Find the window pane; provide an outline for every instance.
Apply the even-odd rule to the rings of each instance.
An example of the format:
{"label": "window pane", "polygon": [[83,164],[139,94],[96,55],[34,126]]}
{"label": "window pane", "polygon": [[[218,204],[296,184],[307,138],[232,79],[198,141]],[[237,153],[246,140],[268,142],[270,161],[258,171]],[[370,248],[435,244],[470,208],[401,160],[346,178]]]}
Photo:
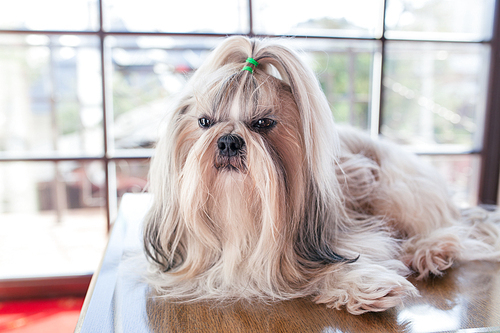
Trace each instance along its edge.
{"label": "window pane", "polygon": [[115,162],[116,172],[116,182],[118,202],[125,193],[140,193],[146,190],[147,177],[149,170],[149,160],[118,160]]}
{"label": "window pane", "polygon": [[192,33],[248,33],[248,5],[246,0],[228,0],[196,1],[192,0],[174,1],[143,0],[139,2],[130,0],[104,0],[105,29],[110,31],[169,32]]}
{"label": "window pane", "polygon": [[110,182],[109,186],[110,200],[110,213],[113,222],[116,217],[117,213],[122,197],[126,193],[139,193],[147,191],[147,176],[149,171],[150,161],[149,159],[117,159],[109,162],[109,167],[108,167]]}
{"label": "window pane", "polygon": [[336,122],[351,125],[365,130],[369,128],[371,104],[372,76],[374,54],[378,50],[377,43],[369,41],[355,41],[295,40],[289,45],[293,48],[305,51],[307,56],[306,61],[314,70],[320,82],[322,88],[330,104]]}
{"label": "window pane", "polygon": [[19,155],[60,153],[68,155],[85,154],[102,154],[102,102],[100,60],[97,38],[63,35],[51,36],[39,35],[17,36],[0,35],[0,154],[15,154]]}
{"label": "window pane", "polygon": [[82,274],[92,273],[97,267],[106,243],[106,233],[107,229],[104,194],[104,170],[101,162],[78,163],[74,162],[5,162],[0,164],[0,248],[0,278],[6,278]]}
{"label": "window pane", "polygon": [[456,40],[490,40],[492,33],[492,29],[495,0],[479,0],[475,1],[465,0],[388,0],[386,14],[386,38],[399,38],[443,40],[445,39]]}
{"label": "window pane", "polygon": [[165,116],[165,111],[170,102],[185,84],[189,76],[203,61],[210,51],[221,39],[199,38],[143,37],[136,38],[132,37],[106,38],[106,44],[110,51],[111,56],[112,76],[109,80],[112,84],[112,109],[114,122],[113,129],[115,149],[148,148],[156,141],[158,132],[158,125]]}
{"label": "window pane", "polygon": [[264,0],[252,0],[254,32],[259,34],[314,35],[355,37],[380,37],[382,30],[383,0],[309,0],[307,4],[293,3],[289,1],[281,0],[270,1]]}
{"label": "window pane", "polygon": [[400,143],[413,145],[417,150],[430,151],[442,150],[461,151],[481,148],[482,126],[485,109],[485,104],[489,50],[487,46],[476,44],[460,45],[432,43],[408,43],[388,42],[387,46],[384,76],[384,105],[382,123],[382,134]]}
{"label": "window pane", "polygon": [[98,0],[46,0],[42,1],[38,0],[16,0],[14,1],[3,1],[0,10],[0,29],[31,30],[62,30],[66,31],[87,30],[97,31],[99,19],[98,4]]}
{"label": "window pane", "polygon": [[473,206],[477,204],[477,199],[480,164],[480,157],[477,155],[431,155],[427,156],[420,156],[435,166],[446,181],[453,200],[458,206],[463,208]]}

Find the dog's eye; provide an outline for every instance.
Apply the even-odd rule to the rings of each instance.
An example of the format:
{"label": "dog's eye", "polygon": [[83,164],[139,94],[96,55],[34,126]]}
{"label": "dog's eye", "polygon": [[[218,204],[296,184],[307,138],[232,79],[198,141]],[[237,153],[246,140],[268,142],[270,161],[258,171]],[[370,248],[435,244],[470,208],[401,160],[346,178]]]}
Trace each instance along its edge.
{"label": "dog's eye", "polygon": [[261,118],[263,119],[259,119],[252,123],[252,127],[256,129],[257,130],[262,130],[269,129],[275,126],[276,125],[276,121],[273,120],[268,118]]}
{"label": "dog's eye", "polygon": [[198,122],[200,126],[200,127],[204,128],[208,128],[212,126],[212,121],[210,119],[203,117],[201,118],[199,118]]}

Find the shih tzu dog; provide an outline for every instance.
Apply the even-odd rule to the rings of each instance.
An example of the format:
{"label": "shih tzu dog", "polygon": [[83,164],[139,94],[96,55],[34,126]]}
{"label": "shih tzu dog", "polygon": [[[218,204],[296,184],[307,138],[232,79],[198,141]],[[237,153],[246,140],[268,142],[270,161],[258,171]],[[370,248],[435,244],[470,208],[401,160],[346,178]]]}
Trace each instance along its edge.
{"label": "shih tzu dog", "polygon": [[312,71],[290,49],[271,42],[232,36],[219,45],[193,76],[173,109],[167,129],[161,134],[151,166],[149,183],[154,202],[145,220],[144,246],[151,263],[149,280],[159,293],[174,301],[223,300],[243,299],[272,301],[311,296],[314,301],[337,309],[344,308],[354,314],[384,310],[399,304],[404,296],[417,294],[416,288],[404,278],[413,272],[423,279],[430,274],[439,275],[455,261],[474,260],[500,261],[499,228],[484,212],[475,210],[465,216],[451,202],[444,184],[433,169],[395,145],[383,140],[374,140],[354,129],[336,127],[328,104]]}

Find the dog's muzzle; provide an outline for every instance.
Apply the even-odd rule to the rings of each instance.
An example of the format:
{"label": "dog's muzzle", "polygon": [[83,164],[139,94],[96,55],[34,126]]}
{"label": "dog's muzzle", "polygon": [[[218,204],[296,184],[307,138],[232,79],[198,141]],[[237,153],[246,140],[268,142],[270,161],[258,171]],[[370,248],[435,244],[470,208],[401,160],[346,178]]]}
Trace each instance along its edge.
{"label": "dog's muzzle", "polygon": [[217,169],[226,168],[224,169],[237,170],[244,171],[245,168],[242,159],[244,154],[245,142],[243,138],[237,135],[231,134],[227,134],[220,137],[217,142],[218,153],[216,158],[215,165]]}

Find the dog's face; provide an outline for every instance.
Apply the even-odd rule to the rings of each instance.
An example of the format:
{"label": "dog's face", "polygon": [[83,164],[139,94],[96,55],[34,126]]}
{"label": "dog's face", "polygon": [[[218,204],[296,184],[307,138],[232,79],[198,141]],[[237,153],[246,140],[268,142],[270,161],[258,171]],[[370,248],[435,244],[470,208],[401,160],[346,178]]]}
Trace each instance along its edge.
{"label": "dog's face", "polygon": [[[180,177],[180,195],[183,199],[181,211],[187,221],[202,220],[212,228],[220,229],[223,234],[234,227],[240,229],[253,220],[254,226],[246,225],[247,231],[261,229],[260,220],[279,230],[286,219],[290,220],[293,211],[286,206],[301,206],[304,181],[304,145],[300,115],[289,86],[266,73],[252,73],[238,71],[228,76],[227,69],[223,68],[206,81],[194,87],[192,96],[185,100],[178,112],[174,136],[174,154]],[[229,232],[228,237],[235,237],[234,232]]]}

